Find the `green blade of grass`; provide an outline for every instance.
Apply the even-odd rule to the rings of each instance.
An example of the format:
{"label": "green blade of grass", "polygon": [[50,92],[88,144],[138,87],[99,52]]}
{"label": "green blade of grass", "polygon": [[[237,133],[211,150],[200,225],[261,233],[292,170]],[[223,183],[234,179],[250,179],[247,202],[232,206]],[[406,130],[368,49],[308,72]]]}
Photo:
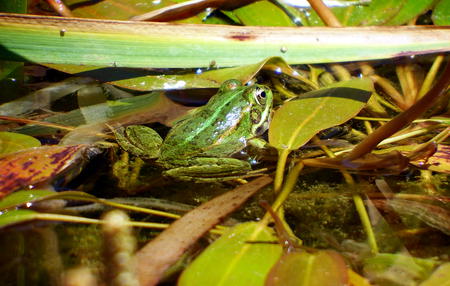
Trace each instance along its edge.
{"label": "green blade of grass", "polygon": [[450,29],[441,27],[351,27],[347,28],[291,27],[246,27],[238,26],[153,23],[39,16],[0,13],[0,59],[27,61],[46,64],[69,64],[124,67],[148,67],[173,68],[206,67],[212,65],[220,67],[242,65],[255,63],[272,56],[281,56],[290,64],[335,62],[389,58],[406,55],[450,51]]}

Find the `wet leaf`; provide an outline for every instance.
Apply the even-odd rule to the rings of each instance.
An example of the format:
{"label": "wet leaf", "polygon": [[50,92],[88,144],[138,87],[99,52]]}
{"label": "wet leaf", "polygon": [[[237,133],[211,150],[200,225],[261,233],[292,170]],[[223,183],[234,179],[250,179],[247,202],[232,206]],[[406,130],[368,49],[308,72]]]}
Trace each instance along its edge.
{"label": "wet leaf", "polygon": [[271,229],[259,223],[254,222],[250,222],[239,225],[228,230],[188,266],[179,279],[178,285],[232,285],[236,286],[243,285],[264,285],[264,279],[270,269],[280,256],[283,248],[277,243],[277,238]]}
{"label": "wet leaf", "polygon": [[31,210],[25,210],[19,209],[21,210],[15,210],[9,211],[0,215],[0,228],[2,228],[24,222],[30,221],[36,219],[36,218],[38,214],[39,213]]}
{"label": "wet leaf", "polygon": [[364,270],[365,276],[378,285],[415,285],[429,276],[438,262],[431,259],[421,259],[402,254],[393,254],[383,253],[364,260]]}
{"label": "wet leaf", "polygon": [[82,71],[84,75],[100,79],[111,83],[118,86],[141,91],[157,90],[178,89],[207,88],[217,88],[226,80],[233,78],[245,83],[252,79],[262,69],[268,69],[273,70],[273,67],[278,68],[282,72],[292,77],[296,77],[301,80],[296,72],[280,57],[270,57],[258,63],[236,67],[209,70],[205,69],[199,69],[195,72],[177,75],[164,74],[158,75],[148,75],[142,76],[134,74],[127,76],[123,76],[124,71],[121,71],[122,77],[126,77],[126,79],[120,80],[113,80],[104,77],[100,78],[98,77],[105,74],[97,72],[101,69],[93,67],[81,67],[73,65],[47,65],[53,68],[69,73],[74,73]]}
{"label": "wet leaf", "polygon": [[37,200],[39,200],[51,195],[53,195],[56,193],[54,191],[46,190],[30,190],[28,191],[19,191],[11,194],[0,200],[0,210],[8,209],[14,207],[18,207],[24,204],[33,202]]}
{"label": "wet leaf", "polygon": [[296,251],[283,255],[271,270],[265,284],[267,286],[274,286],[278,285],[289,286],[339,286],[348,284],[348,279],[347,268],[344,260],[337,252],[331,251],[318,251],[313,253],[309,253],[305,251]]}
{"label": "wet leaf", "polygon": [[48,17],[32,15],[18,15],[0,14],[0,42],[3,47],[0,51],[0,59],[23,61],[48,64],[70,64],[109,67],[174,68],[190,68],[209,67],[213,61],[217,67],[226,67],[253,64],[274,56],[283,56],[289,64],[323,63],[375,59],[449,51],[447,29],[440,27],[393,27],[300,29],[296,27],[262,27],[219,25],[183,25],[181,33],[180,25],[132,21],[107,21],[77,18]]}
{"label": "wet leaf", "polygon": [[[89,147],[86,145],[75,145],[71,146],[46,146],[33,148],[6,155],[0,159],[0,198],[19,188],[25,188],[37,184],[45,183],[53,180],[58,176],[69,170],[74,164],[82,161],[84,152]],[[77,168],[73,174],[80,170],[82,165],[76,164]]]}
{"label": "wet leaf", "polygon": [[16,152],[21,150],[30,148],[34,147],[38,147],[41,145],[40,141],[33,137],[26,135],[18,133],[8,132],[0,132],[0,157],[6,154]]}
{"label": "wet leaf", "polygon": [[343,123],[355,116],[365,105],[369,99],[373,88],[370,79],[355,79],[348,81],[339,83],[330,87],[306,93],[291,101],[284,103],[275,113],[271,122],[269,133],[269,143],[276,148],[293,150],[299,148],[309,141],[312,137],[320,131]]}
{"label": "wet leaf", "polygon": [[420,286],[449,286],[450,284],[450,263],[448,262],[447,262],[438,267],[431,275],[428,279],[418,285]]}
{"label": "wet leaf", "polygon": [[[179,1],[166,0],[156,1],[128,0],[113,0],[93,1],[84,5],[79,5],[80,1],[78,0],[65,0],[66,5],[73,9],[72,12],[76,17],[104,19],[129,20],[131,17],[139,15],[165,7],[174,4]],[[202,23],[202,19],[206,15],[203,13],[178,22],[191,23]]]}
{"label": "wet leaf", "polygon": [[[265,176],[254,180],[249,183],[240,186],[231,191],[217,197],[205,203],[191,211],[175,222],[167,229],[137,252],[136,256],[138,279],[142,285],[155,285],[161,278],[165,270],[178,260],[185,251],[197,240],[224,217],[240,206],[252,195],[257,191],[271,182],[271,178]],[[216,268],[215,261],[210,267]],[[203,285],[196,281],[195,285]],[[259,227],[258,231],[263,231]]]}

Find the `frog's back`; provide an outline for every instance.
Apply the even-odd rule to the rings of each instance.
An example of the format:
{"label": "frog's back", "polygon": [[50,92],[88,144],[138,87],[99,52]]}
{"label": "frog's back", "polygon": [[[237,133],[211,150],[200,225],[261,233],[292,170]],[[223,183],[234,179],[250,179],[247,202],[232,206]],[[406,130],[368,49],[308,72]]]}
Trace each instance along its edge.
{"label": "frog's back", "polygon": [[249,103],[243,96],[244,88],[230,92],[216,95],[211,98],[207,105],[199,108],[193,115],[186,119],[177,123],[171,130],[167,136],[161,149],[160,160],[171,161],[181,160],[193,157],[221,157],[230,155],[243,149],[250,134],[251,123],[248,115],[250,107]]}

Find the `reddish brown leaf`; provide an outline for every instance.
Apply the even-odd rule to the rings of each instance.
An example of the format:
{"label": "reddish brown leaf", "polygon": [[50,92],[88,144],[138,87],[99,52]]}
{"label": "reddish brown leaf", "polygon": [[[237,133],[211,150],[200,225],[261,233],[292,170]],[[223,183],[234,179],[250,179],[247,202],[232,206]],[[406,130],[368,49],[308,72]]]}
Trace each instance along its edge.
{"label": "reddish brown leaf", "polygon": [[17,189],[24,187],[28,187],[40,183],[44,183],[55,179],[55,177],[68,170],[68,168],[81,159],[84,152],[88,147],[88,145],[73,145],[71,146],[48,146],[33,148],[10,154],[0,158],[0,198]]}

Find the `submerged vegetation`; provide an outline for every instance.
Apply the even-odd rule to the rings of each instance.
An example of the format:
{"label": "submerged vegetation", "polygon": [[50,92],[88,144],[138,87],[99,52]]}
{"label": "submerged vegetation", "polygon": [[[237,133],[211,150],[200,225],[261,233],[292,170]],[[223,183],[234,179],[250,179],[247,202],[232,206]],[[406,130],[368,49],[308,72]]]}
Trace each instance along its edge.
{"label": "submerged vegetation", "polygon": [[450,280],[449,142],[450,31],[438,25],[449,25],[448,1],[371,0],[361,1],[303,1],[75,1],[32,0],[0,3],[0,122],[0,269],[1,285],[154,285],[161,283],[186,285],[444,285]]}

